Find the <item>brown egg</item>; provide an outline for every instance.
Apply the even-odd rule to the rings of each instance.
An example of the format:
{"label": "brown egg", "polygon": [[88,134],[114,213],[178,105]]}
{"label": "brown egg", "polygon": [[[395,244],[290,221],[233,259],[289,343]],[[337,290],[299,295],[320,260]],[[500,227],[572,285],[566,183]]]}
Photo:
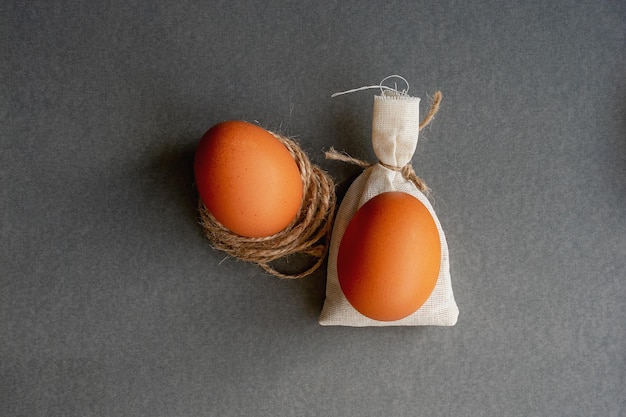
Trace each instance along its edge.
{"label": "brown egg", "polygon": [[441,258],[440,240],[436,223],[425,205],[416,198],[408,194],[400,192],[386,192],[372,198],[359,209],[350,222],[340,243],[337,261],[338,278],[342,291],[352,306],[363,315],[378,321],[393,321],[407,317],[419,309],[426,301],[434,289],[439,274]]}
{"label": "brown egg", "polygon": [[224,226],[236,234],[249,237],[266,237],[277,233],[286,228],[295,218],[300,208],[303,196],[303,186],[298,166],[288,149],[268,131],[256,125],[241,121],[227,121],[214,126],[205,133],[197,146],[194,162],[194,170],[196,185],[202,201],[210,213]]}

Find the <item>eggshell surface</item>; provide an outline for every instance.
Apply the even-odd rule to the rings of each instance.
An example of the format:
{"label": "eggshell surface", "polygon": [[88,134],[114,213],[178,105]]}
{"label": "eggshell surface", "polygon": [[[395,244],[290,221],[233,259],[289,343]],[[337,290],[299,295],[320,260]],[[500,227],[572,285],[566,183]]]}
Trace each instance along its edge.
{"label": "eggshell surface", "polygon": [[299,170],[295,160],[285,145],[266,130],[256,125],[241,121],[227,121],[214,126],[205,133],[197,146],[194,161],[194,172],[196,184],[201,200],[211,214],[224,226],[236,234],[249,237],[267,237],[284,230],[295,218],[300,208],[303,195],[303,186]]}
{"label": "eggshell surface", "polygon": [[337,259],[337,273],[342,292],[353,307],[365,316],[378,321],[394,321],[407,317],[419,309],[426,301],[436,285],[441,263],[441,248],[438,230],[435,222],[425,205],[416,198],[403,192],[387,192],[378,195],[366,202],[356,213],[347,226],[339,247]]}

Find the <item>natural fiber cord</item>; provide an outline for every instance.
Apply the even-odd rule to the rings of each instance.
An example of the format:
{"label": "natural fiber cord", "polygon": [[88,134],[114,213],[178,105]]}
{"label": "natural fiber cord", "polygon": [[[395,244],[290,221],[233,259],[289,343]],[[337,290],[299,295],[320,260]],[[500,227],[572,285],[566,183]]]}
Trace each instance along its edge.
{"label": "natural fiber cord", "polygon": [[[280,232],[271,236],[260,238],[245,237],[234,233],[227,229],[217,221],[199,200],[200,223],[206,236],[212,243],[213,247],[239,259],[257,264],[267,272],[280,278],[297,279],[311,274],[321,266],[327,254],[336,203],[334,183],[328,174],[312,163],[296,142],[286,137],[273,133],[271,134],[284,144],[294,158],[300,172],[304,191],[301,207],[296,217],[288,227]],[[279,272],[270,264],[274,261],[293,254],[304,254],[312,257],[316,260],[304,271],[292,274]]]}

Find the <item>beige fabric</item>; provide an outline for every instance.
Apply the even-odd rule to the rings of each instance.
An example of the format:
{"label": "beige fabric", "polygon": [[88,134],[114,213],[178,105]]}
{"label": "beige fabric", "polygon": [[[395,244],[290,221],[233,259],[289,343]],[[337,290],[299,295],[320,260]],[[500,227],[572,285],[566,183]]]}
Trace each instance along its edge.
{"label": "beige fabric", "polygon": [[[335,221],[329,251],[326,298],[319,321],[323,325],[364,326],[398,326],[431,325],[450,326],[456,323],[458,316],[458,310],[453,294],[449,270],[448,247],[441,225],[428,199],[414,184],[404,178],[400,172],[375,164],[363,172],[352,184],[342,202]],[[348,224],[358,209],[370,199],[377,195],[389,191],[401,191],[416,197],[426,206],[433,217],[439,232],[441,248],[441,267],[437,283],[433,292],[424,305],[413,314],[401,320],[388,322],[375,321],[362,315],[351,306],[341,291],[337,275],[337,255],[340,243]],[[416,148],[419,131],[419,99],[398,93],[385,93],[374,98],[374,110],[372,130],[372,141],[375,152],[380,161],[388,165],[400,167],[410,162]]]}

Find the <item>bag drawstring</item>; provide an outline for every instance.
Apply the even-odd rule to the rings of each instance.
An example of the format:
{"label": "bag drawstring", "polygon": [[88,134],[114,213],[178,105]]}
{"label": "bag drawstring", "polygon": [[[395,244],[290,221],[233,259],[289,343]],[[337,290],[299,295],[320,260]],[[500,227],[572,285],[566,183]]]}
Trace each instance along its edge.
{"label": "bag drawstring", "polygon": [[[381,166],[401,173],[404,178],[412,182],[424,194],[429,195],[430,190],[424,180],[417,176],[411,164],[409,163],[401,167],[393,166],[382,162],[378,162]],[[351,156],[344,152],[340,152],[331,147],[330,150],[325,152],[325,159],[340,161],[359,166],[365,169],[370,167],[374,164]],[[442,92],[436,91],[433,97],[429,110],[419,126],[420,131],[432,121],[439,109],[442,98]],[[335,94],[342,94],[362,90],[360,89],[383,87],[381,81],[381,86],[362,87],[362,88]],[[404,92],[408,91],[408,82],[407,88]]]}

